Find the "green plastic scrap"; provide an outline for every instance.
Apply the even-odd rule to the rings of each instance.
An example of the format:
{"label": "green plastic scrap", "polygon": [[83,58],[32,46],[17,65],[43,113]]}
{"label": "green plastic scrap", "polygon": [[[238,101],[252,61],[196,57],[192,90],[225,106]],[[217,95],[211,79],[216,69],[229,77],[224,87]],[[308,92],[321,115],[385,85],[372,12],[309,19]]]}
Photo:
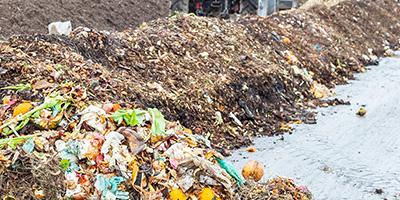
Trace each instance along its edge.
{"label": "green plastic scrap", "polygon": [[30,138],[33,137],[41,135],[43,133],[39,133],[37,134],[24,136],[13,138],[0,139],[0,149],[1,149],[6,145],[7,145],[13,149],[16,149],[16,146],[25,140]]}
{"label": "green plastic scrap", "polygon": [[115,194],[117,193],[118,189],[118,185],[125,181],[126,180],[122,177],[111,177],[113,178],[109,179],[109,182],[112,188],[111,187],[111,191]]}
{"label": "green plastic scrap", "polygon": [[165,120],[162,114],[159,110],[155,108],[151,109],[149,107],[148,112],[152,118],[152,122],[151,133],[153,136],[162,135],[166,135],[165,130],[166,121]]}
{"label": "green plastic scrap", "polygon": [[109,191],[119,199],[129,199],[129,192],[118,191],[118,185],[125,181],[125,178],[121,177],[113,177],[109,179],[104,178],[102,175],[98,174],[96,177],[96,181],[94,185],[98,191],[103,191],[103,196],[104,198]]}
{"label": "green plastic scrap", "polygon": [[239,185],[243,185],[243,182],[238,173],[236,169],[232,163],[224,159],[223,160],[216,157],[217,160],[220,165],[231,177],[235,178],[235,179]]}

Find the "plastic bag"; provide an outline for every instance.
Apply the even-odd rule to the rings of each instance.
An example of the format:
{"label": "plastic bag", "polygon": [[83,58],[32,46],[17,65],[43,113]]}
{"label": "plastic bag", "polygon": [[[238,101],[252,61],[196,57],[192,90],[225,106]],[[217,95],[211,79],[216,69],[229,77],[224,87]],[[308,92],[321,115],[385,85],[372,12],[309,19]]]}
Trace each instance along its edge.
{"label": "plastic bag", "polygon": [[121,143],[122,140],[126,138],[121,134],[117,132],[113,131],[109,133],[105,136],[105,141],[101,149],[101,153],[106,154],[109,152],[110,147],[118,148],[118,147]]}
{"label": "plastic bag", "polygon": [[221,167],[226,170],[226,171],[231,177],[235,178],[238,184],[241,185],[243,184],[243,182],[239,175],[239,174],[236,169],[232,163],[224,159],[220,159],[216,157],[217,160]]}
{"label": "plastic bag", "polygon": [[102,132],[105,130],[106,126],[106,120],[103,120],[106,113],[102,108],[94,105],[91,105],[79,113],[77,114],[82,116],[80,122],[75,128],[76,131],[79,131],[83,123],[84,122],[85,122],[91,127],[95,129],[100,132]]}
{"label": "plastic bag", "polygon": [[122,182],[126,180],[122,177],[112,177],[111,179],[107,179],[105,178],[101,175],[97,175],[96,177],[96,181],[94,185],[98,191],[103,191],[103,197],[106,199],[117,199],[115,198],[122,199],[129,199],[129,192],[118,191],[118,185],[122,183]]}
{"label": "plastic bag", "polygon": [[[127,169],[126,167],[128,163],[128,159],[124,156],[122,155],[130,155],[130,153],[128,150],[126,145],[121,145],[121,141],[125,138],[122,134],[113,131],[113,132],[108,133],[105,137],[106,140],[103,145],[101,149],[101,152],[104,156],[104,161],[109,162],[109,166],[113,166],[117,164],[121,170],[123,176],[127,178],[128,178],[128,174],[125,172]],[[109,154],[110,148],[111,146],[113,150]]]}

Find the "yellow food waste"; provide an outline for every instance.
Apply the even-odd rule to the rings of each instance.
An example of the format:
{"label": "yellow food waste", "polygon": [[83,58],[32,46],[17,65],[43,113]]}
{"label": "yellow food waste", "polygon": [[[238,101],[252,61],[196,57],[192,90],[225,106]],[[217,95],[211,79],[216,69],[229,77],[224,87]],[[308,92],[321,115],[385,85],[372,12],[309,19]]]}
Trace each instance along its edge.
{"label": "yellow food waste", "polygon": [[14,116],[20,115],[18,114],[23,114],[27,113],[30,109],[32,105],[31,103],[27,102],[19,104],[14,110],[13,113]]}
{"label": "yellow food waste", "polygon": [[170,196],[173,198],[169,200],[186,200],[187,198],[181,189],[175,189],[170,192]]}
{"label": "yellow food waste", "polygon": [[213,192],[210,188],[204,188],[202,192],[201,194],[200,192],[199,199],[202,200],[221,200],[220,198],[216,198],[215,194]]}

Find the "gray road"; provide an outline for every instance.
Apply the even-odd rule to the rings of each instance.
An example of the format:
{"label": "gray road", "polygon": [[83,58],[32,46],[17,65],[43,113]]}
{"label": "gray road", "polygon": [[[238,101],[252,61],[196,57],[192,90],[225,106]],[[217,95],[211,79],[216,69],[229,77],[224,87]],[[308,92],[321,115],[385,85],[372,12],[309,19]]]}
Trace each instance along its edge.
{"label": "gray road", "polygon": [[[265,174],[264,181],[277,175],[293,178],[298,184],[307,186],[317,199],[321,200],[330,199],[341,200],[347,199],[351,200],[364,199],[400,199],[396,194],[400,193],[400,56],[382,59],[379,66],[374,66],[366,73],[356,75],[358,80],[352,81],[347,85],[337,87],[334,91],[339,95],[338,97],[351,102],[351,106],[340,106],[318,109],[318,120],[316,125],[297,125],[292,135],[284,134],[284,141],[276,137],[256,138],[254,146],[260,151],[251,153],[241,149],[233,152],[233,156],[229,158],[235,165],[239,171],[250,160],[260,160],[264,165]],[[363,105],[367,111],[365,117],[356,116],[356,113]],[[382,189],[384,194],[375,194],[376,189]]]}

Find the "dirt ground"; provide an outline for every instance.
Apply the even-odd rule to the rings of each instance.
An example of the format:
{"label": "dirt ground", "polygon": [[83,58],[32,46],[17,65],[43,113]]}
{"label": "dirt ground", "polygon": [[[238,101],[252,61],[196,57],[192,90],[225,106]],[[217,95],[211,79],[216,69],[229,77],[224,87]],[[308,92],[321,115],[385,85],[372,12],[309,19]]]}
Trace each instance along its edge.
{"label": "dirt ground", "polygon": [[299,1],[300,7],[301,5],[300,9],[309,9],[314,6],[321,5],[323,5],[329,7],[336,5],[341,2],[346,1],[344,0],[302,0],[304,1]]}
{"label": "dirt ground", "polygon": [[2,16],[0,18],[0,36],[8,37],[14,34],[29,34],[40,33],[45,34],[48,32],[47,25],[56,21],[66,21],[71,20],[73,29],[79,26],[83,26],[87,27],[96,28],[100,30],[112,30],[121,31],[139,26],[141,23],[163,17],[169,16],[169,0],[62,0],[58,1],[50,0],[36,0],[32,1],[18,0],[2,0],[0,3],[0,12]]}
{"label": "dirt ground", "polygon": [[[99,30],[117,31],[121,31],[138,27],[141,23],[169,16],[169,10],[170,0],[132,0],[124,1],[120,0],[116,1],[108,0],[84,0],[80,1],[72,0],[55,1],[47,0],[40,0],[30,1],[18,0],[14,1],[8,0],[0,1],[0,11],[3,15],[0,19],[0,39],[4,39],[12,35],[23,34],[31,34],[38,33],[45,34],[48,32],[47,25],[56,21],[66,21],[71,20],[73,29],[80,26],[95,28]],[[298,0],[298,6],[302,6],[307,9],[321,2],[314,2],[316,1],[306,2],[309,0]],[[332,0],[327,3],[331,4]]]}

